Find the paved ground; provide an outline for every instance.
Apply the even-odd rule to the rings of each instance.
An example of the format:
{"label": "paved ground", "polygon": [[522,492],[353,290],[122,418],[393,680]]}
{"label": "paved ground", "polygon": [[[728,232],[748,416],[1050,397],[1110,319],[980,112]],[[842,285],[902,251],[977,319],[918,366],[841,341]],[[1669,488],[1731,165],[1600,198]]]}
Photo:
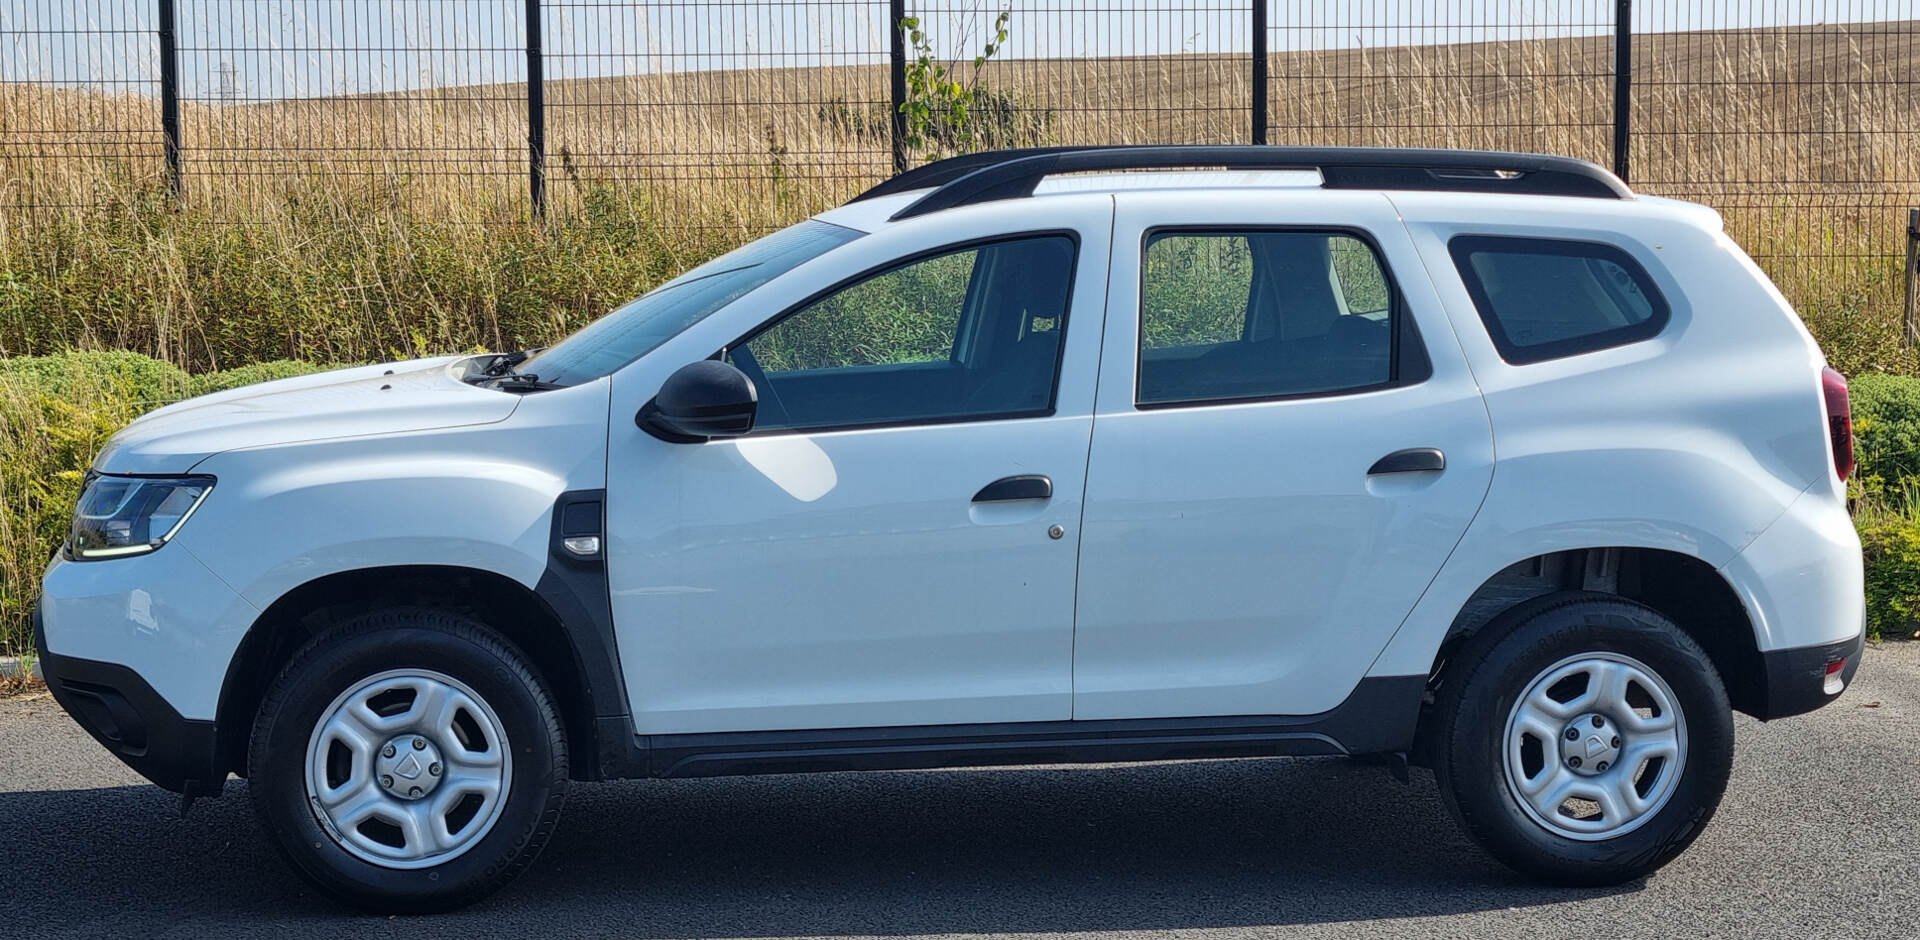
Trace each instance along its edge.
{"label": "paved ground", "polygon": [[621,783],[577,787],[557,836],[531,872],[494,899],[453,916],[401,920],[341,914],[297,883],[263,843],[239,784],[179,820],[169,794],[140,783],[44,700],[0,701],[0,936],[283,936],[430,937],[626,936],[660,938],[996,934],[1242,936],[1918,937],[1920,929],[1920,642],[1870,650],[1858,684],[1833,708],[1767,726],[1742,719],[1735,782],[1717,818],[1689,853],[1647,882],[1599,892],[1531,887],[1467,844],[1441,808],[1429,775],[1403,787],[1380,770],[1340,761],[1262,761]]}

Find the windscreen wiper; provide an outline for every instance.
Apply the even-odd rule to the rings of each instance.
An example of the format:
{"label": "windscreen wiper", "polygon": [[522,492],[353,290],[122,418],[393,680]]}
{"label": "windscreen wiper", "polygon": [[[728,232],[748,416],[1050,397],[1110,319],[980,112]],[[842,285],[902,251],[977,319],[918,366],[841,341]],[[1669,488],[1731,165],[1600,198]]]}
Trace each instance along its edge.
{"label": "windscreen wiper", "polygon": [[535,348],[500,354],[483,370],[482,374],[489,377],[497,377],[514,374],[514,368],[527,360],[541,349]]}
{"label": "windscreen wiper", "polygon": [[533,391],[556,389],[566,387],[560,384],[541,380],[537,374],[511,371],[490,378],[497,383],[496,387],[504,390]]}
{"label": "windscreen wiper", "polygon": [[515,366],[525,362],[543,349],[536,348],[496,355],[483,369],[467,376],[464,381],[472,385],[494,384],[498,389],[516,391],[535,391],[566,387],[560,384],[541,380],[538,374],[518,371]]}

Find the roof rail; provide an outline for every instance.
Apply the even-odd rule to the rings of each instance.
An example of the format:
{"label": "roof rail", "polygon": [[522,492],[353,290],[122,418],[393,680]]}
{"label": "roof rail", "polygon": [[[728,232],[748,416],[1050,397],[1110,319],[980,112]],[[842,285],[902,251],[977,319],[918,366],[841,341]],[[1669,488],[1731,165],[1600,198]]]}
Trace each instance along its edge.
{"label": "roof rail", "polygon": [[986,151],[943,159],[901,173],[855,196],[849,203],[905,192],[942,186],[979,169],[1019,158],[1095,148],[1080,146],[1050,146],[1042,147]]}
{"label": "roof rail", "polygon": [[1615,175],[1588,161],[1556,156],[1488,151],[1344,147],[1225,146],[1221,145],[1171,146],[1146,145],[1091,148],[1042,148],[976,154],[940,161],[898,176],[862,194],[855,200],[936,186],[934,190],[891,216],[896,221],[964,205],[1031,196],[1044,176],[1063,173],[1199,167],[1234,169],[1318,169],[1325,188],[1478,192],[1624,199],[1633,194]]}

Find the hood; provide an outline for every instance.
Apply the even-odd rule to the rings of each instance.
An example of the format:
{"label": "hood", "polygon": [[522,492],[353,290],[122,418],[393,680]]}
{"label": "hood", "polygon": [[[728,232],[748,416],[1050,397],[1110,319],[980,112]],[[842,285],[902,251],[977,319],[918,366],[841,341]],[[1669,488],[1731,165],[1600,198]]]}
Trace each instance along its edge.
{"label": "hood", "polygon": [[92,466],[98,471],[117,473],[184,473],[211,455],[231,450],[358,436],[398,433],[493,423],[509,417],[521,399],[519,395],[471,386],[462,381],[472,357],[441,357],[337,370],[267,382],[203,396],[163,407],[136,419],[107,442]]}

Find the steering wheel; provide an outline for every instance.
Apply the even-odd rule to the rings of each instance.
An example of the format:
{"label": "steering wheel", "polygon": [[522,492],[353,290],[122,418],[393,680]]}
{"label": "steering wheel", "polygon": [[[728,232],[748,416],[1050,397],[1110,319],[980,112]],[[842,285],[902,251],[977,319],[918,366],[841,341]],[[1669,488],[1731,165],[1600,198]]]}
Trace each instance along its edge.
{"label": "steering wheel", "polygon": [[753,384],[759,395],[759,406],[763,413],[770,408],[777,413],[780,426],[791,424],[791,416],[765,372],[747,347],[742,346],[727,350],[727,357]]}

